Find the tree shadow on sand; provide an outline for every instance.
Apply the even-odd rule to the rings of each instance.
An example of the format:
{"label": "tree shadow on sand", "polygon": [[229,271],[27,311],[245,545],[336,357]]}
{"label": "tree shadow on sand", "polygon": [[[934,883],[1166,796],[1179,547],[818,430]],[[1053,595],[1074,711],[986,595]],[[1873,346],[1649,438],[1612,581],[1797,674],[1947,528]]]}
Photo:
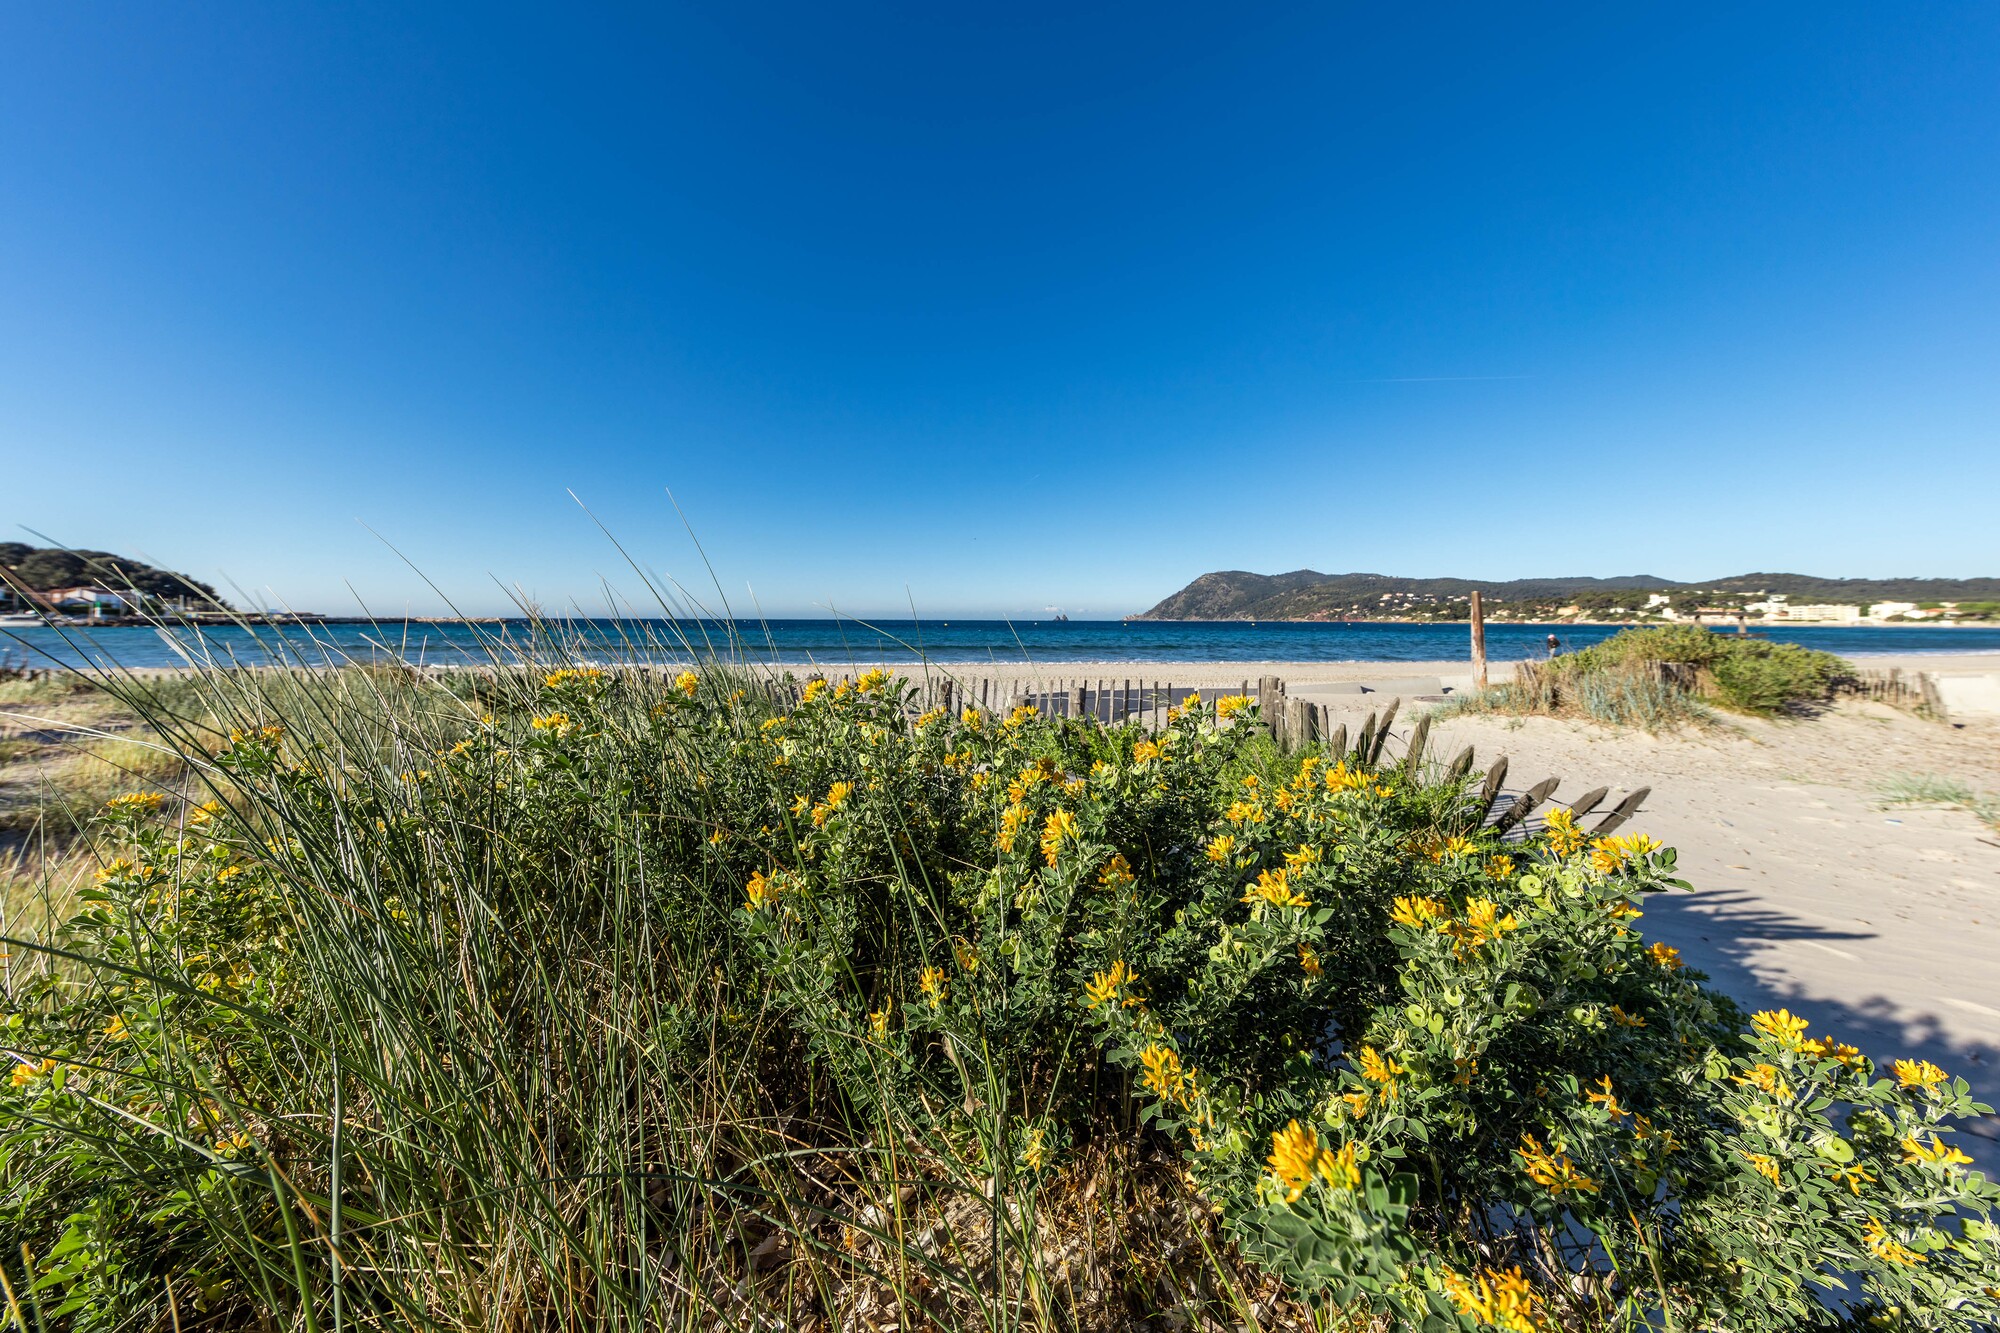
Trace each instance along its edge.
{"label": "tree shadow on sand", "polygon": [[[1678,947],[1689,966],[1707,974],[1711,985],[1750,1010],[1787,1008],[1811,1021],[1813,1030],[1859,1046],[1886,1073],[1892,1059],[1925,1059],[1968,1081],[1978,1101],[2000,1106],[2000,1052],[1986,1043],[1954,1036],[1936,1013],[1914,1013],[1881,995],[1832,996],[1807,993],[1797,983],[1760,976],[1753,966],[1761,950],[1771,942],[1800,941],[1834,948],[1875,938],[1870,931],[1828,929],[1804,923],[1735,890],[1700,889],[1693,893],[1672,892],[1649,896],[1645,905],[1646,935]],[[2000,1114],[1964,1124],[1960,1145],[1990,1177],[2000,1177]]]}

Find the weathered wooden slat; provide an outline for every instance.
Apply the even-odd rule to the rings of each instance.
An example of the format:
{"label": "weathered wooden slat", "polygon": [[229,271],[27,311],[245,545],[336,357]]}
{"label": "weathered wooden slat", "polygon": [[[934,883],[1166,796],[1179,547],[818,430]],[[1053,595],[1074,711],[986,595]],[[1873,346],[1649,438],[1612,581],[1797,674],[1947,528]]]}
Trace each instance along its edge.
{"label": "weathered wooden slat", "polygon": [[1407,772],[1414,773],[1421,762],[1425,749],[1432,723],[1431,716],[1427,713],[1416,722],[1406,748],[1404,767]]}
{"label": "weathered wooden slat", "polygon": [[1590,832],[1593,837],[1608,835],[1629,820],[1639,809],[1643,801],[1650,793],[1650,788],[1642,787],[1629,794],[1602,820]]}
{"label": "weathered wooden slat", "polygon": [[1328,748],[1337,761],[1343,759],[1347,752],[1347,746],[1348,734],[1346,725],[1342,723],[1333,730]]}
{"label": "weathered wooden slat", "polygon": [[1455,783],[1461,781],[1469,771],[1474,759],[1474,746],[1466,745],[1448,766],[1445,779],[1447,783]]}
{"label": "weathered wooden slat", "polygon": [[1366,765],[1368,754],[1373,750],[1376,725],[1376,714],[1371,711],[1363,723],[1356,741],[1354,752],[1356,766]]}
{"label": "weathered wooden slat", "polygon": [[1493,825],[1493,832],[1503,835],[1527,818],[1539,804],[1559,786],[1560,778],[1550,777],[1530,788],[1518,798]]}
{"label": "weathered wooden slat", "polygon": [[1378,766],[1390,732],[1391,726],[1402,701],[1400,696],[1392,699],[1378,727],[1367,762],[1371,766]]}
{"label": "weathered wooden slat", "polygon": [[1593,812],[1609,792],[1609,787],[1600,787],[1589,792],[1575,801],[1568,804],[1573,815],[1580,819]]}
{"label": "weathered wooden slat", "polygon": [[1508,760],[1503,754],[1490,768],[1481,789],[1478,806],[1478,816],[1482,821],[1490,813],[1502,790],[1509,764]]}

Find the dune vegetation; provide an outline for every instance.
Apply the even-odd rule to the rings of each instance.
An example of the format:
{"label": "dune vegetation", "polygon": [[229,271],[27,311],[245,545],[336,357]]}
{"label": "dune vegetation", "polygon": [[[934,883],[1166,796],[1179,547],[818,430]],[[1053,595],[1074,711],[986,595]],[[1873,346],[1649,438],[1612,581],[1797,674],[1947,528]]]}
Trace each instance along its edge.
{"label": "dune vegetation", "polygon": [[1623,630],[1607,640],[1547,662],[1520,662],[1510,681],[1451,701],[1448,711],[1573,717],[1655,731],[1715,721],[1717,710],[1766,717],[1797,713],[1825,700],[1838,680],[1853,673],[1846,662],[1835,654],[1755,637],[1720,634],[1699,626],[1677,625]]}
{"label": "dune vegetation", "polygon": [[24,1329],[822,1329],[1991,1327],[2000,1310],[1999,1194],[1953,1145],[1953,1122],[1980,1112],[1963,1082],[1922,1061],[1877,1062],[1783,1011],[1745,1014],[1640,928],[1646,895],[1680,890],[1673,853],[1642,834],[1595,836],[1567,812],[1497,835],[1469,786],[1443,769],[1316,749],[1278,753],[1245,698],[1183,706],[1161,730],[923,708],[910,679],[780,681],[711,661],[668,671],[599,668],[544,642],[545,661],[434,675],[371,669],[193,672],[166,686],[113,676],[98,685],[173,754],[114,797],[93,788],[80,881],[42,880],[42,914],[14,910],[0,983],[0,1226],[5,1318]]}

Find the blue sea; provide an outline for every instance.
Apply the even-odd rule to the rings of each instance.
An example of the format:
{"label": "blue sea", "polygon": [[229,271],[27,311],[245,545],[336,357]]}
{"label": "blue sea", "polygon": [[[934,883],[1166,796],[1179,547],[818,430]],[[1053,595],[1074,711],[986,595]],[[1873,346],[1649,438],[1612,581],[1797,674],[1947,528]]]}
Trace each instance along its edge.
{"label": "blue sea", "polygon": [[[1444,624],[931,620],[867,622],[821,619],[726,622],[664,619],[549,623],[397,621],[247,628],[237,626],[168,629],[121,627],[0,631],[0,662],[42,666],[93,663],[134,668],[173,666],[199,660],[247,665],[355,660],[457,665],[500,658],[545,658],[560,654],[610,662],[686,660],[711,654],[758,662],[845,667],[853,664],[935,662],[951,664],[1108,662],[1415,661],[1463,659],[1469,654],[1466,624]],[[2000,653],[2000,628],[1801,626],[1760,631],[1766,637],[1847,655],[1881,653]],[[1569,651],[1605,639],[1619,627],[1488,624],[1487,653],[1495,662],[1543,656],[1552,631]]]}

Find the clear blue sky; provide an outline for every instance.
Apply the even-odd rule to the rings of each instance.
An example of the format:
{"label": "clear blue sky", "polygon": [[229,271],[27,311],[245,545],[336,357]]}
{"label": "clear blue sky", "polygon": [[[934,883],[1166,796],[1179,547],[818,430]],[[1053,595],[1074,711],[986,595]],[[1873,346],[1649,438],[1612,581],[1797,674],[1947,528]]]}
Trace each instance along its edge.
{"label": "clear blue sky", "polygon": [[1506,576],[1562,573],[2000,575],[2000,6],[1980,4],[1437,6],[726,5],[670,7],[71,3],[0,8],[0,528],[131,553],[314,609],[430,610],[438,600],[382,543],[392,543],[472,611],[503,606],[495,578],[558,606],[636,584],[569,490],[652,567],[696,585],[707,579],[666,496],[676,494],[734,598],[749,584],[766,612],[1129,613],[1216,567]]}

